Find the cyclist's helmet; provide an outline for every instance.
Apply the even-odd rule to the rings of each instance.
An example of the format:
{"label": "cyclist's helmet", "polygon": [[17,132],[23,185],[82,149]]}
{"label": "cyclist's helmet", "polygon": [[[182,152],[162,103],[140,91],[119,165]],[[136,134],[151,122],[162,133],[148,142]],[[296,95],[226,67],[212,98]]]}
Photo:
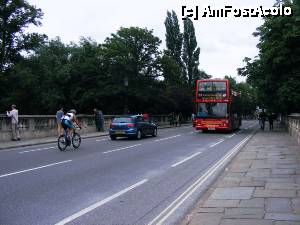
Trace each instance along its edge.
{"label": "cyclist's helmet", "polygon": [[71,109],[71,110],[68,111],[75,114],[76,114],[76,110],[75,109]]}

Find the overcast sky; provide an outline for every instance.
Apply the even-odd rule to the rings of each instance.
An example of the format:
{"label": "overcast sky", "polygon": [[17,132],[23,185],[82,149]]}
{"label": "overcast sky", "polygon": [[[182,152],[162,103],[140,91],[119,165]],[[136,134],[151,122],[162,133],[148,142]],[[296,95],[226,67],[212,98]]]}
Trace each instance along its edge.
{"label": "overcast sky", "polygon": [[[162,44],[161,49],[165,48],[165,30],[164,21],[166,17],[167,10],[174,10],[178,17],[182,31],[183,30],[182,11],[182,6],[189,8],[199,7],[200,12],[207,6],[216,7],[232,6],[238,8],[253,8],[259,6],[272,7],[276,0],[200,0],[196,1],[186,0],[88,0],[81,1],[77,0],[28,0],[29,3],[41,9],[44,13],[41,27],[30,27],[30,31],[34,31],[47,34],[50,39],[59,36],[64,43],[74,42],[78,43],[80,37],[90,37],[99,43],[103,43],[105,38],[116,32],[121,26],[124,27],[136,26],[153,30],[153,34],[162,40]],[[260,18],[238,18],[230,16],[227,18],[201,18],[193,21],[195,28],[198,45],[201,49],[200,58],[200,64],[199,68],[216,77],[221,78],[225,75],[229,75],[237,77],[236,69],[244,65],[242,61],[246,56],[252,58],[258,54],[258,49],[255,47],[259,40],[251,35],[264,21]],[[238,78],[239,82],[244,79]]]}

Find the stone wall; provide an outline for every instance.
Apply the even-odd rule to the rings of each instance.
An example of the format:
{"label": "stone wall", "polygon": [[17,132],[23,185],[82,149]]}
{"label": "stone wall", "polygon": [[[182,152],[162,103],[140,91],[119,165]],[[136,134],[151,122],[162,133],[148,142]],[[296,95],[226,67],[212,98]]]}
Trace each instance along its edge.
{"label": "stone wall", "polygon": [[292,114],[288,116],[288,124],[287,124],[289,132],[291,136],[295,137],[298,142],[299,145],[300,143],[300,113],[294,113],[296,114]]}
{"label": "stone wall", "polygon": [[[57,128],[55,115],[19,115],[19,126],[20,130],[21,138],[25,139],[40,138],[53,136],[57,136]],[[11,122],[10,118],[9,118],[4,115],[0,115],[0,141],[7,141],[11,140]],[[94,116],[92,115],[77,115],[78,118],[84,128],[80,133],[87,133],[96,132]],[[154,115],[150,118],[159,126],[164,125],[168,123],[168,117],[165,115]],[[109,127],[111,120],[117,115],[104,115],[105,121],[104,129],[107,131]]]}

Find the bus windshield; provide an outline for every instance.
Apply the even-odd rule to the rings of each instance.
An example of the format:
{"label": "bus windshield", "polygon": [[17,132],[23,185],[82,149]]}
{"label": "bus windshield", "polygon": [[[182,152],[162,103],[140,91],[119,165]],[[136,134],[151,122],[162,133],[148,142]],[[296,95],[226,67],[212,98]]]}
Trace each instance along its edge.
{"label": "bus windshield", "polygon": [[228,117],[227,103],[200,103],[199,102],[198,107],[197,117],[204,118],[224,118]]}

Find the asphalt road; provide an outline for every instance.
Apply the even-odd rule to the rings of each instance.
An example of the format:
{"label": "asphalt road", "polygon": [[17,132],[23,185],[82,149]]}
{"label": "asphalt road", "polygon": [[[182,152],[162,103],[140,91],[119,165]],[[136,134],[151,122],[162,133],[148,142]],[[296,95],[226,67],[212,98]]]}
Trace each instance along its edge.
{"label": "asphalt road", "polygon": [[173,224],[180,221],[217,175],[217,172],[223,169],[221,164],[237,149],[238,145],[244,143],[257,127],[257,123],[253,121],[243,121],[243,125],[240,130],[233,133],[205,133],[197,132],[191,127],[184,127],[159,130],[157,138],[150,137],[139,140],[119,139],[113,142],[107,137],[84,139],[81,146],[78,150],[69,149],[64,152],[59,151],[55,144],[48,144],[0,151],[0,225],[73,224],[97,225],[106,224]]}

